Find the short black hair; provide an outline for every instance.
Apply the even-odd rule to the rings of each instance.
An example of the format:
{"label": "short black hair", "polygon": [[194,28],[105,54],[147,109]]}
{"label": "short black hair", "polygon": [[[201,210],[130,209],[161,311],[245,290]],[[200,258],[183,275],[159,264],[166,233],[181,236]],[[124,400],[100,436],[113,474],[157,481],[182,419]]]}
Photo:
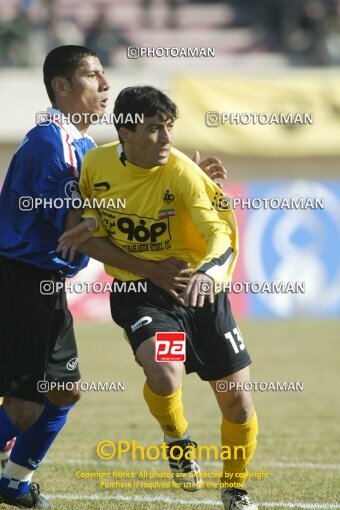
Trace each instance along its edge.
{"label": "short black hair", "polygon": [[52,104],[55,102],[55,97],[51,82],[54,77],[61,76],[71,79],[74,72],[81,64],[82,59],[87,56],[97,56],[95,52],[84,46],[70,45],[64,45],[53,49],[48,53],[43,66],[43,74],[45,86],[50,100]]}
{"label": "short black hair", "polygon": [[147,117],[152,117],[158,114],[164,116],[165,120],[169,119],[174,120],[178,118],[178,109],[175,103],[165,94],[160,90],[148,85],[140,86],[127,87],[120,92],[115,102],[114,109],[114,120],[115,126],[119,136],[119,128],[124,127],[132,131],[136,131],[136,123],[128,120],[134,119],[136,115]]}

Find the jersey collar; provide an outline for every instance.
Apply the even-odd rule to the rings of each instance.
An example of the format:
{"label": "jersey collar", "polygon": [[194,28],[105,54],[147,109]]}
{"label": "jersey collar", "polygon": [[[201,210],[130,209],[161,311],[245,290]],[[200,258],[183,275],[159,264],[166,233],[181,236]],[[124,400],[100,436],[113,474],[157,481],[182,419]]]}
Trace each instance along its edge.
{"label": "jersey collar", "polygon": [[91,138],[86,132],[83,136],[75,126],[74,124],[70,123],[65,120],[63,122],[63,114],[60,110],[53,108],[49,107],[51,108],[47,108],[47,111],[53,119],[53,117],[57,117],[56,118],[62,126],[65,131],[75,140],[77,140],[84,137],[92,139]]}

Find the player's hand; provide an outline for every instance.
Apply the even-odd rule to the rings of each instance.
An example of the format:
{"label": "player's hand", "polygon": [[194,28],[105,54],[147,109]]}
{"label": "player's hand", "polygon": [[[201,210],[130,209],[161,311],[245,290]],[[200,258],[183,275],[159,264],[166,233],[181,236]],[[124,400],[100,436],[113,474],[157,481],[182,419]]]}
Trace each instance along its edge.
{"label": "player's hand", "polygon": [[194,155],[192,159],[203,171],[211,180],[213,180],[221,189],[222,185],[221,181],[225,181],[227,178],[227,172],[226,168],[222,164],[222,163],[218,158],[214,157],[210,157],[201,162],[200,161],[200,153],[196,150]]}
{"label": "player's hand", "polygon": [[73,228],[64,232],[59,238],[58,241],[57,252],[62,251],[62,258],[66,260],[68,252],[69,252],[68,260],[71,262],[73,261],[75,254],[79,245],[91,238],[96,227],[96,222],[92,217],[87,219],[83,220],[80,224]]}
{"label": "player's hand", "polygon": [[180,294],[186,288],[193,270],[186,261],[174,257],[170,257],[164,260],[153,262],[148,271],[147,278],[151,280],[152,282],[166,291],[177,301],[184,305],[184,301]]}
{"label": "player's hand", "polygon": [[213,284],[213,280],[208,276],[202,273],[196,273],[191,277],[189,282],[184,292],[183,296],[185,305],[193,307],[202,308],[206,299],[210,304],[214,304]]}

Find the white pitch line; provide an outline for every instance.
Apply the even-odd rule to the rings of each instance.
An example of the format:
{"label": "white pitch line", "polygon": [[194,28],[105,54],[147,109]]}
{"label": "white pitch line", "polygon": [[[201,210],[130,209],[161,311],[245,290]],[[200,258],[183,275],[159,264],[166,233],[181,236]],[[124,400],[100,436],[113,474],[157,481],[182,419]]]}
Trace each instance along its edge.
{"label": "white pitch line", "polygon": [[[288,463],[280,462],[264,462],[262,466],[262,470],[268,467],[288,469],[290,468],[297,469],[307,469],[340,470],[340,464],[327,464],[307,462],[286,462]],[[104,467],[115,463],[112,461],[104,461],[93,459],[79,459],[70,458],[66,459],[46,459],[43,464],[69,464],[73,465],[84,464],[91,464],[100,465]],[[217,467],[221,467],[222,463],[217,461],[207,461],[202,462],[206,465]],[[155,466],[157,461],[153,461],[153,466]],[[161,465],[159,463],[157,465]]]}
{"label": "white pitch line", "polygon": [[[51,494],[45,496],[50,499],[67,500],[106,501],[114,500],[118,501],[135,502],[146,503],[159,502],[171,504],[188,505],[220,506],[223,504],[219,501],[215,500],[201,500],[196,499],[192,500],[180,499],[172,499],[168,497],[158,496],[151,497],[137,496],[133,497],[121,495],[109,496],[96,494],[88,495],[77,495],[73,494],[67,495],[66,494],[62,495]],[[322,503],[289,502],[271,502],[266,501],[258,503],[260,507],[273,508],[287,508],[307,510],[333,510],[340,509],[340,504]]]}
{"label": "white pitch line", "polygon": [[276,462],[270,463],[270,462],[265,465],[269,467],[290,468],[298,468],[319,469],[336,470],[340,469],[340,464],[330,464],[314,463],[308,462],[296,463],[294,462],[290,463]]}

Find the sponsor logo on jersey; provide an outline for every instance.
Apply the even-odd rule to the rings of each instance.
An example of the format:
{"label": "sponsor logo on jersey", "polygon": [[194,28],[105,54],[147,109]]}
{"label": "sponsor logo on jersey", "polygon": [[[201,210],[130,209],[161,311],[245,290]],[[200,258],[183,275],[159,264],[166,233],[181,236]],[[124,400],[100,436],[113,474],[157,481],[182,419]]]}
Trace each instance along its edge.
{"label": "sponsor logo on jersey", "polygon": [[157,251],[169,249],[171,240],[169,218],[165,217],[161,219],[157,218],[143,217],[136,215],[117,212],[107,209],[101,210],[101,219],[103,224],[109,233],[119,242],[124,243],[122,247],[129,251],[137,252],[144,251]]}
{"label": "sponsor logo on jersey", "polygon": [[94,183],[94,190],[99,192],[102,191],[108,191],[110,188],[110,186],[108,182],[104,181],[102,182]]}

